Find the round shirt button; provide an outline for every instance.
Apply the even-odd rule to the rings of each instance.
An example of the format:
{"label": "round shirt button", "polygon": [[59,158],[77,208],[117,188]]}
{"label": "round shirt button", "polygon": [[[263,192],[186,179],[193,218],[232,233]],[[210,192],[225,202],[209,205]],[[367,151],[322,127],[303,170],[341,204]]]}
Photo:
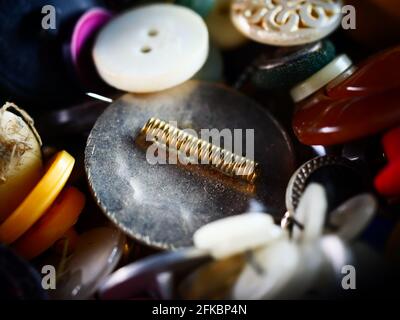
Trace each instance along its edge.
{"label": "round shirt button", "polygon": [[342,2],[341,0],[328,0],[324,1],[304,0],[257,1],[247,0],[233,0],[231,10],[231,15],[234,25],[245,35],[255,41],[266,44],[280,46],[291,46],[309,43],[319,40],[331,33],[340,25]]}
{"label": "round shirt button", "polygon": [[191,10],[183,7],[169,4],[156,4],[128,11],[110,22],[100,33],[94,46],[93,55],[96,67],[103,80],[112,86],[121,90],[143,93],[160,91],[180,84],[191,78],[203,65],[207,59],[209,44],[207,27],[200,16]]}

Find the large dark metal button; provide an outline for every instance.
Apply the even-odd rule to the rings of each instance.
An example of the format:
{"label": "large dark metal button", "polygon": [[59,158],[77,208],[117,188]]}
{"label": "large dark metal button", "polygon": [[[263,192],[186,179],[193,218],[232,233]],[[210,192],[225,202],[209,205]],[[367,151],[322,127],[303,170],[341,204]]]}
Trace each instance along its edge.
{"label": "large dark metal button", "polygon": [[[284,191],[294,167],[294,157],[291,144],[286,133],[274,119],[257,104],[245,96],[221,86],[193,81],[173,89],[150,95],[126,95],[109,107],[96,123],[89,137],[85,155],[86,170],[90,186],[98,204],[109,218],[127,234],[149,245],[166,249],[191,246],[193,233],[200,227],[215,220],[249,211],[270,213],[279,220],[285,210]],[[190,128],[198,132],[202,129],[242,129],[244,143],[246,129],[254,129],[254,160],[259,163],[260,173],[254,185],[210,170],[203,165],[150,165],[146,159],[146,151],[134,141],[144,125],[152,117],[167,121],[176,121],[181,129]],[[244,153],[246,149],[245,143],[242,149]]]}

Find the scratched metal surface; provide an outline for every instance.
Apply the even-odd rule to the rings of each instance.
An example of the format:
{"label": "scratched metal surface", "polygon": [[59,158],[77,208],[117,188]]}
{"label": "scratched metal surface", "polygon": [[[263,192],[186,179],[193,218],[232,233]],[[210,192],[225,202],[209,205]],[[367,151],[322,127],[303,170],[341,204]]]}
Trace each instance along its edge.
{"label": "scratched metal surface", "polygon": [[[172,249],[191,246],[193,233],[201,226],[217,219],[250,211],[268,212],[278,218],[282,217],[285,211],[285,191],[287,183],[294,169],[294,155],[289,138],[277,122],[260,106],[245,96],[223,86],[193,81],[190,81],[180,86],[160,93],[141,95],[127,94],[111,105],[98,120],[89,136],[85,153],[85,167],[90,187],[97,203],[112,222],[128,235],[151,246],[164,249]],[[144,124],[150,117],[156,117],[165,121],[177,121],[179,128],[192,128],[198,132],[204,128],[229,129],[255,129],[255,160],[260,163],[261,173],[253,187],[239,180],[208,169],[204,166],[162,165],[150,165],[146,160],[146,150],[136,144],[135,140]]]}

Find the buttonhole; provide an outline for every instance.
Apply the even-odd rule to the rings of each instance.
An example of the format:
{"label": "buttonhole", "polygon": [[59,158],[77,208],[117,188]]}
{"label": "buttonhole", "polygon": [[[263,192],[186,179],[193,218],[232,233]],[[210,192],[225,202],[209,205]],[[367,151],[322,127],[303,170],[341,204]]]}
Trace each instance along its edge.
{"label": "buttonhole", "polygon": [[156,37],[159,33],[158,30],[154,29],[150,29],[148,33],[148,36],[152,37]]}
{"label": "buttonhole", "polygon": [[152,50],[152,48],[148,46],[144,46],[141,48],[141,52],[144,54],[150,53]]}

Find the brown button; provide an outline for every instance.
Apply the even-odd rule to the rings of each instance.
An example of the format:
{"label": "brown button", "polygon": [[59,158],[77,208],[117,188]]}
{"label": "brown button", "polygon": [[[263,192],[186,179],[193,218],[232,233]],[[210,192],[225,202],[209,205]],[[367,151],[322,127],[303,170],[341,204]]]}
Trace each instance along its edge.
{"label": "brown button", "polygon": [[395,126],[400,122],[400,110],[397,105],[400,98],[400,81],[398,77],[400,70],[400,47],[397,47],[369,60],[360,66],[354,73],[349,76],[342,81],[334,80],[335,84],[332,83],[307,99],[298,103],[298,108],[293,120],[294,131],[301,142],[308,145],[331,145],[343,143],[377,133]]}

